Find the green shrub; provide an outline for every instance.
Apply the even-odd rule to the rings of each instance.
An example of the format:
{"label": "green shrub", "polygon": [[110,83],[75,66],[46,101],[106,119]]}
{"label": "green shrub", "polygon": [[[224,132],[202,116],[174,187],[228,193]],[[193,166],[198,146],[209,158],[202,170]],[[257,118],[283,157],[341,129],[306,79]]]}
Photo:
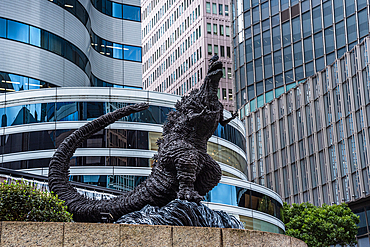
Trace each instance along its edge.
{"label": "green shrub", "polygon": [[22,183],[10,184],[0,183],[0,221],[27,221],[50,222],[68,222],[72,221],[72,214],[68,212],[63,200],[58,199],[57,195],[48,192],[44,192],[36,189],[30,184],[23,182]]}

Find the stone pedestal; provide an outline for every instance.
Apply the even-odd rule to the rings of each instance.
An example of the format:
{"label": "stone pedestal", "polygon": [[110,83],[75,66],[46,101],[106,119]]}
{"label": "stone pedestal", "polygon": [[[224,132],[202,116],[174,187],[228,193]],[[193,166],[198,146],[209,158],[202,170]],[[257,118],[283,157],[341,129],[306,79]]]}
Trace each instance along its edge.
{"label": "stone pedestal", "polygon": [[56,246],[115,246],[119,247],[138,246],[151,246],[156,247],[161,246],[165,247],[196,246],[224,247],[249,246],[257,247],[262,246],[275,247],[306,247],[307,245],[302,241],[285,235],[266,232],[247,230],[198,227],[160,226],[113,224],[81,223],[17,222],[0,222],[0,246],[4,247],[11,246],[45,246],[49,247]]}

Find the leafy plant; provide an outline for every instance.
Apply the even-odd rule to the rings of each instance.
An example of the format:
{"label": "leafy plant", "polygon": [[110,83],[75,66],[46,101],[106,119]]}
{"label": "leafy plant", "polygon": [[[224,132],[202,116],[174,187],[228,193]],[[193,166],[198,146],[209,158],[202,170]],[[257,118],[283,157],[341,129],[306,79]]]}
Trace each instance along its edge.
{"label": "leafy plant", "polygon": [[23,182],[14,184],[0,183],[0,221],[28,221],[51,222],[68,222],[72,221],[72,214],[67,211],[67,208],[62,200],[58,199],[57,195],[48,192],[44,192],[34,188],[32,184]]}
{"label": "leafy plant", "polygon": [[284,202],[283,211],[283,221],[286,227],[286,234],[288,235],[302,240],[308,244],[308,246],[312,246],[319,247],[339,244],[343,246],[346,245],[354,246],[357,242],[355,238],[358,229],[359,217],[353,213],[349,207],[344,202],[343,204],[330,206],[325,204],[321,207],[317,207],[309,203],[296,204],[290,205]]}

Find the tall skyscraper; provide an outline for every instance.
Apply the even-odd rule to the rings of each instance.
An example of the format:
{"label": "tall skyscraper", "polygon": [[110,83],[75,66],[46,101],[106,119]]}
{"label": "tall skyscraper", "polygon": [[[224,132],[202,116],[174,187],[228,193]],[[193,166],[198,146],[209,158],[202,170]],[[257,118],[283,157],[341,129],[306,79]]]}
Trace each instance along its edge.
{"label": "tall skyscraper", "polygon": [[224,77],[221,79],[219,89],[219,98],[227,110],[234,110],[232,75],[231,44],[231,37],[230,6],[228,1],[222,0],[218,0],[213,2],[196,0],[172,1],[144,0],[142,3],[142,35],[143,57],[143,88],[147,90],[171,93],[178,95],[183,95],[188,93],[192,89],[200,87],[208,68],[208,60],[215,54],[219,55],[220,59],[224,64]]}
{"label": "tall skyscraper", "polygon": [[369,34],[369,9],[367,0],[308,0],[304,1],[292,0],[236,0],[232,2],[233,16],[233,39],[236,98],[237,109],[241,110],[241,117],[277,97],[291,88],[296,86],[299,81],[320,71],[340,57]]}

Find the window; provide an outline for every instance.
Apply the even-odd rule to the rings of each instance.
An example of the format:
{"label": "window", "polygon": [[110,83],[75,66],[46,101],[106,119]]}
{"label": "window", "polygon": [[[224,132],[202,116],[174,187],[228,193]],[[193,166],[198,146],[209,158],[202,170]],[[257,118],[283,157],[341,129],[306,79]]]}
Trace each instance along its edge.
{"label": "window", "polygon": [[226,88],[222,88],[222,98],[223,100],[227,100],[227,93]]}
{"label": "window", "polygon": [[220,33],[221,36],[224,36],[224,26],[223,25],[219,25]]}
{"label": "window", "polygon": [[220,46],[220,53],[221,57],[225,57],[225,55],[224,46]]}
{"label": "window", "polygon": [[229,89],[229,101],[232,101],[233,99],[232,89]]}
{"label": "window", "polygon": [[219,15],[223,15],[223,5],[221,4],[219,4]]}
{"label": "window", "polygon": [[230,27],[229,26],[225,26],[225,28],[226,36],[229,37],[230,35]]}
{"label": "window", "polygon": [[225,67],[222,67],[223,78],[226,78],[226,72]]}
{"label": "window", "polygon": [[232,79],[232,77],[231,68],[227,68],[228,75],[228,79]]}
{"label": "window", "polygon": [[210,2],[206,2],[206,13],[211,13]]}
{"label": "window", "polygon": [[229,6],[227,5],[225,5],[225,16],[229,16]]}
{"label": "window", "polygon": [[217,24],[213,24],[213,34],[217,35]]}
{"label": "window", "polygon": [[218,55],[218,45],[214,45],[214,55]]}
{"label": "window", "polygon": [[211,32],[211,24],[209,23],[207,23],[207,33],[210,34],[211,34],[212,30]]}
{"label": "window", "polygon": [[214,3],[212,5],[212,14],[217,14],[217,5],[218,4]]}
{"label": "window", "polygon": [[227,58],[231,58],[231,51],[230,47],[227,47]]}
{"label": "window", "polygon": [[212,55],[212,45],[210,44],[208,44],[208,55]]}

